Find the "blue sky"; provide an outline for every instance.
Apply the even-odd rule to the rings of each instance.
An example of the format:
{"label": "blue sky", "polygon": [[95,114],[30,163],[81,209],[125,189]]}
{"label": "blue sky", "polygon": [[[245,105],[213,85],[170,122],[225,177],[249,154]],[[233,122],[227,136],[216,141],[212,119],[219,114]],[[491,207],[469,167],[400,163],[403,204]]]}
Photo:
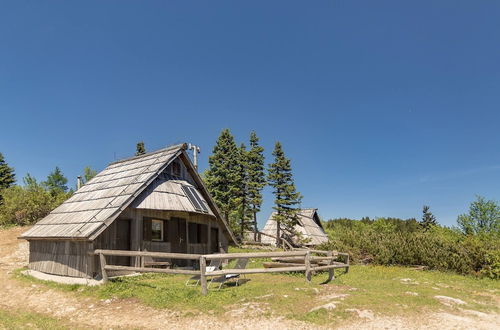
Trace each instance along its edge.
{"label": "blue sky", "polygon": [[[500,1],[435,1],[96,1],[74,2],[62,1],[13,1],[0,3],[0,150],[15,169],[19,179],[29,172],[42,180],[57,164],[72,182],[87,164],[99,170],[115,159],[132,155],[137,141],[144,140],[149,151],[184,140],[201,146],[201,168],[207,167],[207,158],[221,129],[229,127],[239,142],[246,142],[251,131],[255,129],[265,147],[268,163],[274,142],[279,139],[292,162],[298,190],[304,195],[302,207],[318,207],[323,218],[371,216],[420,217],[422,205],[427,203],[442,224],[453,225],[458,214],[465,212],[476,193],[499,201],[500,197]],[[258,220],[262,225],[271,211],[272,197],[266,187],[264,208]]]}

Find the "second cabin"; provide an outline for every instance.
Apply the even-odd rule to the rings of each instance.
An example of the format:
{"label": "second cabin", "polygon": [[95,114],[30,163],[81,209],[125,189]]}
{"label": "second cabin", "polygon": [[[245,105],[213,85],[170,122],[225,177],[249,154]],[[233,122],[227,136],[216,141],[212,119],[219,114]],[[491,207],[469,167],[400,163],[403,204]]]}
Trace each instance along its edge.
{"label": "second cabin", "polygon": [[[168,252],[203,254],[226,252],[229,244],[236,241],[227,223],[220,214],[186,152],[186,145],[182,144],[112,163],[77,191],[66,201],[21,236],[30,242],[29,268],[41,272],[58,275],[91,278],[95,277],[99,271],[99,260],[92,253],[97,249]],[[139,257],[111,257],[110,263],[117,265],[132,266],[140,266],[145,261]],[[182,261],[168,260],[173,264],[185,266]]]}

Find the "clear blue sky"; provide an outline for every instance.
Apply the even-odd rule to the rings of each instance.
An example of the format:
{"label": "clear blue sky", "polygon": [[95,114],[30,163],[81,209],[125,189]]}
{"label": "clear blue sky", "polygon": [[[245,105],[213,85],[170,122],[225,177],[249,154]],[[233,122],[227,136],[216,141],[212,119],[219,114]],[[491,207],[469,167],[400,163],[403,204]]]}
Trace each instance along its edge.
{"label": "clear blue sky", "polygon": [[[149,151],[183,140],[200,145],[202,169],[220,130],[228,126],[239,141],[246,141],[251,130],[256,130],[266,150],[268,163],[275,140],[280,140],[292,162],[298,190],[304,195],[302,207],[318,207],[323,218],[371,216],[420,217],[422,205],[427,203],[443,225],[454,225],[457,214],[465,212],[476,194],[499,200],[500,192],[500,1],[435,1],[161,1],[2,1],[0,7],[0,150],[15,169],[19,180],[28,172],[42,180],[57,164],[73,183],[86,164],[100,170],[116,158],[132,155],[137,141],[144,140]],[[259,220],[262,225],[271,211],[272,197],[267,188],[264,208]]]}

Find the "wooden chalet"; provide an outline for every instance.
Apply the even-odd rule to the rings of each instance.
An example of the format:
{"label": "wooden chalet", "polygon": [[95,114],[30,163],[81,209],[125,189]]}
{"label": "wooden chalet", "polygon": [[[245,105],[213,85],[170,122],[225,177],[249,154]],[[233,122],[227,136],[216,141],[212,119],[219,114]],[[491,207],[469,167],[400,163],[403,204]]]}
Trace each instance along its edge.
{"label": "wooden chalet", "polygon": [[[304,243],[298,244],[299,237],[291,237],[292,243],[298,245],[302,245],[310,247],[316,246],[328,242],[328,236],[325,232],[322,225],[316,209],[302,209],[298,214],[298,223],[293,229],[300,234],[300,238],[304,240]],[[273,212],[267,221],[262,231],[261,239],[261,243],[273,245],[276,245],[277,224],[274,218],[275,212]]]}
{"label": "wooden chalet", "polygon": [[[95,277],[99,272],[99,260],[92,252],[97,249],[189,253],[198,253],[202,254],[227,252],[228,245],[235,242],[234,235],[218,210],[186,152],[186,144],[180,144],[150,153],[114,162],[79,189],[66,201],[21,236],[29,242],[29,268],[41,272],[58,275],[89,278]],[[139,267],[144,261],[139,257],[114,257],[113,264]]]}

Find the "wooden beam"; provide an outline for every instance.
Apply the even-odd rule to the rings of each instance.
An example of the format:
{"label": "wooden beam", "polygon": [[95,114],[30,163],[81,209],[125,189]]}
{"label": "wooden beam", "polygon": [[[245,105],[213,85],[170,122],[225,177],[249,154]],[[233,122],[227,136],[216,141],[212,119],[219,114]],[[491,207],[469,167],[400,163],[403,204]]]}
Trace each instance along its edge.
{"label": "wooden beam", "polygon": [[[330,269],[328,270],[329,274],[327,282],[329,282],[335,278],[334,275],[335,277],[334,273],[334,269]],[[333,256],[333,251],[329,251],[327,255],[328,257],[332,257]],[[333,258],[332,258],[330,264],[333,262]]]}
{"label": "wooden beam", "polygon": [[206,268],[206,258],[202,256],[200,258],[200,277],[201,289],[202,295],[206,295],[208,291],[207,287]]}
{"label": "wooden beam", "polygon": [[211,272],[206,274],[208,276],[216,276],[232,274],[249,274],[268,273],[291,272],[305,271],[305,266],[296,266],[294,267],[272,268],[261,268],[239,269],[227,269],[216,271]]}
{"label": "wooden beam", "polygon": [[306,255],[307,251],[289,251],[287,252],[268,252],[246,253],[233,253],[219,254],[215,254],[203,255],[207,260],[222,259],[250,258],[264,258],[279,257],[302,256]]}
{"label": "wooden beam", "polygon": [[143,251],[139,251],[117,250],[103,250],[99,249],[93,252],[98,255],[101,254],[111,256],[129,256],[133,257],[142,256],[147,256],[159,258],[183,259],[192,260],[197,260],[200,258],[201,254],[194,254],[172,253],[157,252]]}
{"label": "wooden beam", "polygon": [[311,281],[311,256],[309,251],[308,251],[305,256],[305,274],[306,280],[309,284]]}
{"label": "wooden beam", "polygon": [[311,270],[314,271],[328,270],[338,268],[348,268],[348,265],[344,264],[332,264],[334,265],[330,265],[322,266],[312,267]]}
{"label": "wooden beam", "polygon": [[194,275],[199,275],[201,271],[192,270],[174,269],[154,268],[138,267],[124,266],[110,265],[106,265],[105,268],[106,270],[125,271],[130,271],[144,273],[148,272],[159,273],[173,274]]}
{"label": "wooden beam", "polygon": [[316,256],[311,256],[311,261],[324,261],[322,260],[328,261],[333,260],[337,257],[333,256],[320,257]]}
{"label": "wooden beam", "polygon": [[103,254],[99,254],[100,263],[101,269],[101,273],[103,282],[106,283],[108,280],[108,278],[106,270],[106,260],[104,255]]}

